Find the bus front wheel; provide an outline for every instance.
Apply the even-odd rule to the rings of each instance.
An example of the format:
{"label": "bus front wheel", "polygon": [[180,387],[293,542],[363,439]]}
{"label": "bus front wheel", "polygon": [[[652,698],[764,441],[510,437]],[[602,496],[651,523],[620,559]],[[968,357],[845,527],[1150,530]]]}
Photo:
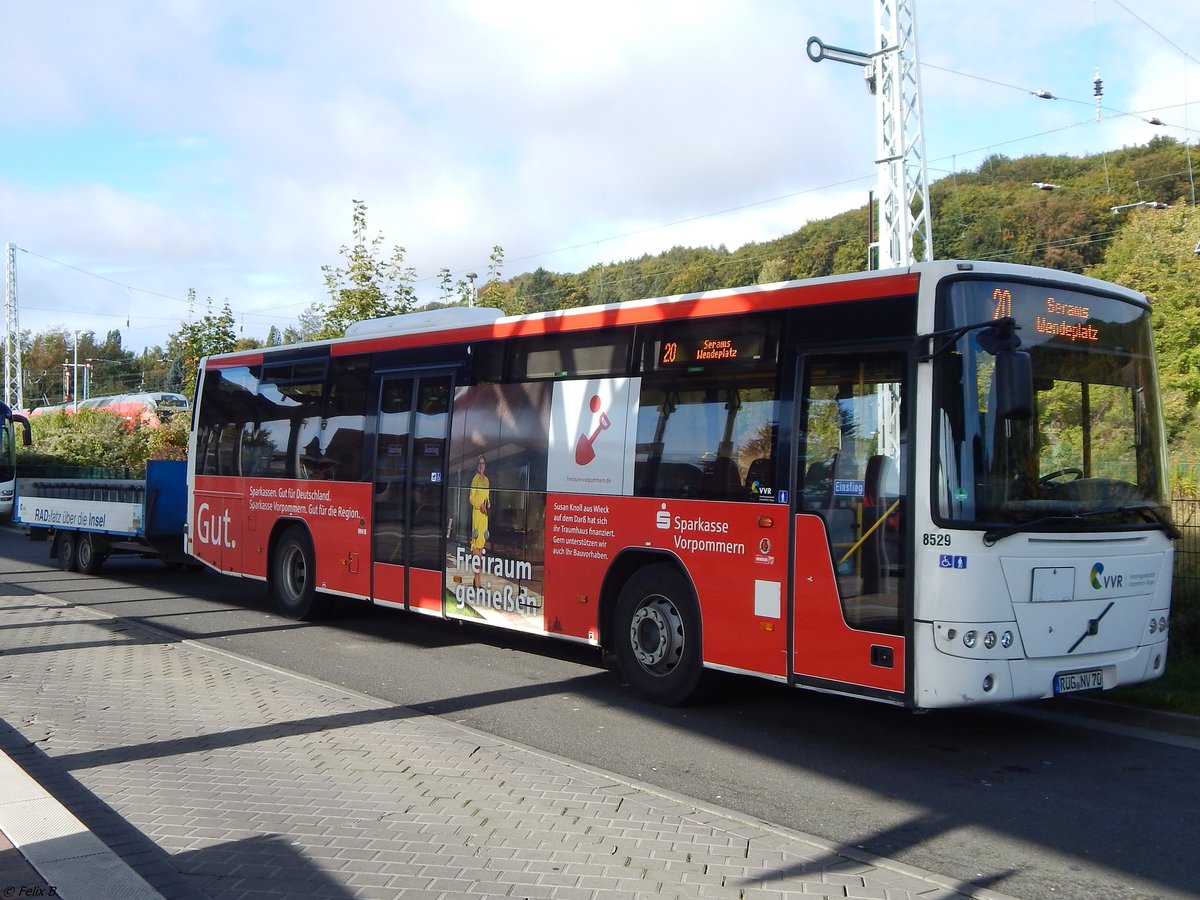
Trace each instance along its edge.
{"label": "bus front wheel", "polygon": [[316,569],[312,543],[306,531],[298,527],[291,527],[282,534],[275,548],[273,563],[272,584],[274,599],[278,610],[287,617],[298,620],[309,620],[317,618],[324,612],[327,600],[316,592]]}
{"label": "bus front wheel", "polygon": [[653,702],[670,706],[680,705],[698,697],[704,674],[702,655],[700,615],[694,593],[688,581],[675,569],[661,565],[652,565],[639,570],[626,582],[617,600],[614,637],[616,657],[622,674],[633,688]]}

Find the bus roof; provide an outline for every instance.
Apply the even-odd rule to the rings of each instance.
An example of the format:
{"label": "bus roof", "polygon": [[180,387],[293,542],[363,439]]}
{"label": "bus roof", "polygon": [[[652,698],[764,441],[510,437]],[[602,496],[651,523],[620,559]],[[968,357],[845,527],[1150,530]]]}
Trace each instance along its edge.
{"label": "bus roof", "polygon": [[219,368],[256,364],[276,352],[306,347],[329,346],[331,355],[339,356],[380,350],[535,335],[658,322],[666,318],[692,318],[744,314],[748,312],[897,296],[916,292],[922,275],[938,277],[961,272],[1020,278],[1054,278],[1082,288],[1103,289],[1126,300],[1146,305],[1146,296],[1086,276],[1018,264],[948,260],[939,260],[891,270],[862,272],[759,285],[753,285],[510,316],[497,309],[484,307],[444,307],[352,323],[343,337],[248,351],[236,351],[206,358],[204,365]]}

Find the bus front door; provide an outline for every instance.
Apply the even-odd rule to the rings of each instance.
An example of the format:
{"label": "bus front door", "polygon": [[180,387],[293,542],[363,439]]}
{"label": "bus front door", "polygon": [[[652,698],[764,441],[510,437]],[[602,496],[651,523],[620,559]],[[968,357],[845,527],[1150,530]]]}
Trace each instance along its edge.
{"label": "bus front door", "polygon": [[443,596],[445,491],[444,477],[447,464],[451,375],[433,374],[382,376],[378,385],[379,404],[376,427],[372,551],[373,599],[425,612],[441,613]]}
{"label": "bus front door", "polygon": [[794,529],[793,672],[797,681],[817,687],[901,699],[905,682],[903,610],[905,601],[904,474],[906,438],[904,414],[906,357],[895,353],[811,356],[805,362],[798,428],[800,447]]}

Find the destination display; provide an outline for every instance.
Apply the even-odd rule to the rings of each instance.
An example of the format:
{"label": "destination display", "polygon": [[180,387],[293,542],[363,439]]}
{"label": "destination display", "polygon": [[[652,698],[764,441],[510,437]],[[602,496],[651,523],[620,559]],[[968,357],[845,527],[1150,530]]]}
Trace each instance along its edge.
{"label": "destination display", "polygon": [[1097,342],[1101,333],[1098,327],[1091,323],[1091,308],[1089,304],[1065,301],[1041,292],[1028,291],[1022,294],[1019,310],[1014,310],[1014,298],[1010,287],[995,287],[992,292],[993,319],[1014,317],[1023,322],[1028,320],[1028,314],[1033,312],[1033,328],[1037,333],[1066,338],[1071,342],[1078,341]]}
{"label": "destination display", "polygon": [[715,330],[709,334],[684,336],[678,339],[666,338],[657,342],[657,368],[662,369],[700,365],[708,366],[713,364],[757,362],[762,360],[765,342],[765,334],[725,330]]}

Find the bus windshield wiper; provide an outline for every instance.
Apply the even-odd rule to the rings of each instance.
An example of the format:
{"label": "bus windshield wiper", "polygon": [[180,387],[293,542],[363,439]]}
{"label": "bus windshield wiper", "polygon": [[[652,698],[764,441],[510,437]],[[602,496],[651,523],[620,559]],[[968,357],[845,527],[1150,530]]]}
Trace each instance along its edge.
{"label": "bus windshield wiper", "polygon": [[984,546],[990,546],[1007,537],[1043,525],[1058,522],[1073,522],[1098,516],[1132,512],[1141,514],[1147,522],[1155,523],[1172,539],[1177,539],[1182,535],[1173,524],[1161,518],[1155,511],[1157,507],[1147,503],[1102,508],[1068,515],[1049,515],[986,531],[983,536]]}

